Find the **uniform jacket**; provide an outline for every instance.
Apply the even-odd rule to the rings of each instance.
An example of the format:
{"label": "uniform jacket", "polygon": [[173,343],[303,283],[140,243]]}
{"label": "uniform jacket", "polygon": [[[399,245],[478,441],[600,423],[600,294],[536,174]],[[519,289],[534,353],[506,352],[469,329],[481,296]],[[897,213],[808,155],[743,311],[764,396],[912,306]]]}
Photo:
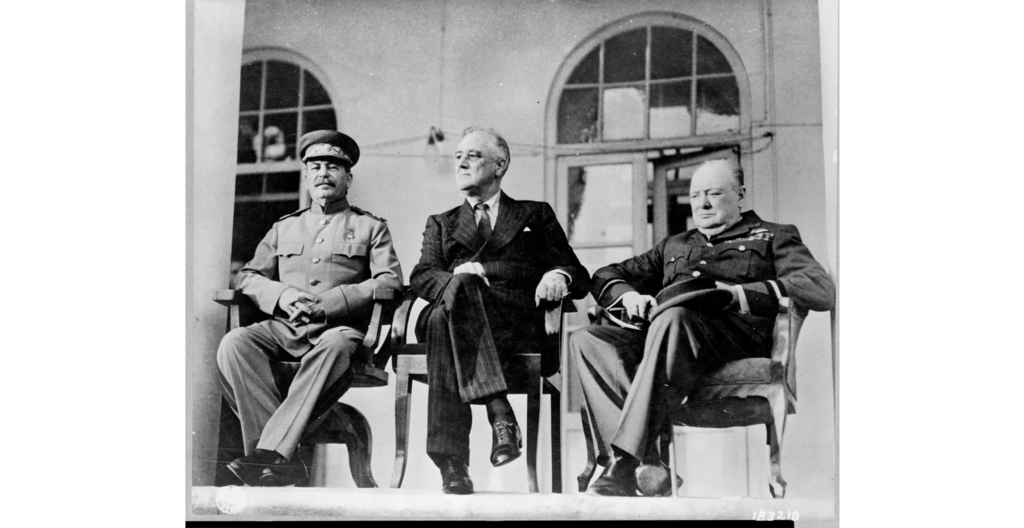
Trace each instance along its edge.
{"label": "uniform jacket", "polygon": [[[317,342],[325,330],[342,325],[364,331],[368,325],[373,303],[373,290],[379,288],[402,289],[402,272],[385,221],[349,204],[346,199],[329,205],[326,210],[317,204],[283,217],[276,222],[258,246],[254,258],[241,269],[236,279],[236,287],[256,303],[262,311],[273,316],[269,323],[272,331],[287,351],[300,355]],[[287,315],[277,306],[281,295],[289,287],[315,294],[321,299],[327,320],[298,326],[289,323]]]}
{"label": "uniform jacket", "polygon": [[509,320],[504,323],[525,325],[530,335],[543,335],[543,312],[535,306],[535,291],[543,275],[550,270],[560,270],[569,276],[569,295],[576,299],[586,296],[590,287],[590,276],[573,251],[551,207],[546,202],[518,201],[503,193],[496,222],[489,240],[484,240],[477,230],[475,215],[468,201],[446,212],[430,216],[426,223],[420,260],[411,273],[410,284],[418,296],[432,302],[438,298],[459,265],[470,261],[481,263],[490,285],[488,292],[501,312],[528,316],[519,320]]}
{"label": "uniform jacket", "polygon": [[746,211],[739,222],[724,232],[708,238],[696,229],[665,238],[649,251],[626,261],[601,268],[594,275],[593,294],[602,306],[612,305],[624,292],[635,291],[647,295],[656,295],[661,289],[678,281],[700,276],[710,277],[727,284],[741,286],[752,317],[770,317],[777,313],[780,302],[786,302],[786,296],[804,309],[823,311],[831,309],[835,298],[835,289],[832,280],[803,243],[795,226],[762,221],[754,211]]}

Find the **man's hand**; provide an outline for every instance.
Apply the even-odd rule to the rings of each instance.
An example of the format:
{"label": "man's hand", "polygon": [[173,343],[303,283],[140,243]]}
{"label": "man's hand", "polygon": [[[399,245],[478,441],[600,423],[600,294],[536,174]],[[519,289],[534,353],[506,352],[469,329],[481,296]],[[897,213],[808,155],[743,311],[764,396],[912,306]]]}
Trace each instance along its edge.
{"label": "man's hand", "polygon": [[561,272],[549,271],[543,276],[536,289],[535,296],[535,305],[539,306],[542,301],[549,301],[558,302],[568,295],[568,287],[565,276]]}
{"label": "man's hand", "polygon": [[453,274],[459,274],[466,273],[480,276],[488,286],[490,286],[489,282],[484,273],[482,266],[478,263],[471,262],[467,262],[458,266],[453,270]]}
{"label": "man's hand", "polygon": [[278,306],[288,315],[291,322],[295,322],[304,319],[306,320],[301,324],[308,323],[311,317],[313,312],[309,306],[314,303],[319,304],[319,299],[314,295],[304,291],[293,288],[288,288],[282,294],[278,302]]}
{"label": "man's hand", "polygon": [[717,289],[727,290],[732,294],[733,298],[733,303],[739,302],[739,295],[737,291],[738,286],[726,284],[718,281],[716,281],[716,285]]}
{"label": "man's hand", "polygon": [[626,311],[628,318],[636,318],[648,320],[651,311],[659,305],[653,296],[643,295],[635,291],[631,291],[624,294],[621,298],[622,304]]}

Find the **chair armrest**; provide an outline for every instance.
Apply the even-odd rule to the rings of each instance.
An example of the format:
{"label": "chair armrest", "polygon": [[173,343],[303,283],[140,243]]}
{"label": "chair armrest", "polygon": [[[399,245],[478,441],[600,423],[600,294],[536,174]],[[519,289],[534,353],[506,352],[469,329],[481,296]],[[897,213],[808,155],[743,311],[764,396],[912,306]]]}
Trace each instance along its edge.
{"label": "chair armrest", "polygon": [[217,290],[214,296],[214,301],[225,306],[238,305],[246,301],[247,297],[239,290],[227,289]]}

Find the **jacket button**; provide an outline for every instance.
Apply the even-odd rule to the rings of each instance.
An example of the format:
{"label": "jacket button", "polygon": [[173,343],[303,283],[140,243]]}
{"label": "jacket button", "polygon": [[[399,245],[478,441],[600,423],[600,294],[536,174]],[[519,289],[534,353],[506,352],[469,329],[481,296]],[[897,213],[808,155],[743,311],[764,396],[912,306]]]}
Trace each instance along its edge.
{"label": "jacket button", "polygon": [[318,257],[313,257],[312,260],[313,264],[318,263],[322,260]]}
{"label": "jacket button", "polygon": [[713,244],[709,242],[709,243],[706,244],[708,248],[709,247],[713,247]]}
{"label": "jacket button", "polygon": [[746,247],[742,245],[738,248],[740,252],[745,251]]}
{"label": "jacket button", "polygon": [[319,244],[324,242],[324,239],[321,237],[317,239],[316,242],[317,243]]}
{"label": "jacket button", "polygon": [[695,271],[692,273],[693,277],[699,277],[701,274],[701,272],[699,271]]}
{"label": "jacket button", "polygon": [[671,263],[675,261],[676,259],[676,257],[674,257],[669,260],[670,264]]}
{"label": "jacket button", "polygon": [[701,260],[699,263],[699,264],[704,265],[708,264],[707,263],[705,260]]}
{"label": "jacket button", "polygon": [[327,225],[329,223],[327,219],[324,219],[320,221],[320,225]]}
{"label": "jacket button", "polygon": [[310,285],[315,286],[321,282],[317,279],[311,279],[309,282]]}

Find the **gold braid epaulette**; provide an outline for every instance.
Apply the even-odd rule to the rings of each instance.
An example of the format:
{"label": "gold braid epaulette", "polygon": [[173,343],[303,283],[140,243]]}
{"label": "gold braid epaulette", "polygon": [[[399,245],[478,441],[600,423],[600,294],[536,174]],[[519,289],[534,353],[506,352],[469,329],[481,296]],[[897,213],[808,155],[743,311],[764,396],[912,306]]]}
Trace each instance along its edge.
{"label": "gold braid epaulette", "polygon": [[375,219],[381,222],[385,222],[386,224],[386,219],[379,217],[360,208],[355,206],[349,206],[352,210],[359,214],[365,215]]}

